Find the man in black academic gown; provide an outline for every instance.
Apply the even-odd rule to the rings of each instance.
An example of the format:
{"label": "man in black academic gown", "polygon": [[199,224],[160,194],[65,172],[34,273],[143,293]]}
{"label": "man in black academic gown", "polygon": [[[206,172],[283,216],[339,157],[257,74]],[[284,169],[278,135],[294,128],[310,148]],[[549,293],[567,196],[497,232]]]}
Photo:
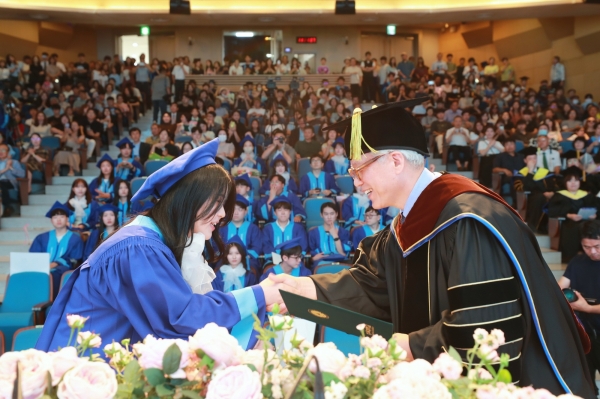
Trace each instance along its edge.
{"label": "man in black academic gown", "polygon": [[367,193],[375,208],[394,206],[402,210],[389,227],[363,240],[356,252],[353,267],[340,273],[299,278],[283,275],[269,278],[292,285],[305,296],[392,322],[396,340],[409,353],[409,359],[422,358],[431,362],[452,345],[465,359],[466,350],[474,346],[473,333],[476,328],[501,329],[505,333],[506,343],[497,350],[510,356],[509,370],[518,385],[545,388],[555,394],[570,392],[586,398],[594,398],[592,383],[586,370],[584,348],[589,349],[589,339],[575,320],[572,312],[553,275],[544,261],[535,237],[516,212],[494,193],[468,179],[456,175],[432,173],[424,166],[424,156],[428,156],[426,139],[422,126],[405,108],[412,108],[423,98],[384,105],[362,113],[356,109],[353,118],[328,126],[345,135],[355,184]]}

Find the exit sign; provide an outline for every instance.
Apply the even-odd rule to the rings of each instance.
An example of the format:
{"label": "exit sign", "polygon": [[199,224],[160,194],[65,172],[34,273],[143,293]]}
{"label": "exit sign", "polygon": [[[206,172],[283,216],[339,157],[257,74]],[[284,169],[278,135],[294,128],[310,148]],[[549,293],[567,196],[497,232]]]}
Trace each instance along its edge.
{"label": "exit sign", "polygon": [[140,29],[140,34],[143,36],[148,36],[150,33],[150,27],[146,26],[141,26]]}
{"label": "exit sign", "polygon": [[300,36],[296,38],[296,43],[301,44],[316,44],[317,42],[317,37],[315,36]]}

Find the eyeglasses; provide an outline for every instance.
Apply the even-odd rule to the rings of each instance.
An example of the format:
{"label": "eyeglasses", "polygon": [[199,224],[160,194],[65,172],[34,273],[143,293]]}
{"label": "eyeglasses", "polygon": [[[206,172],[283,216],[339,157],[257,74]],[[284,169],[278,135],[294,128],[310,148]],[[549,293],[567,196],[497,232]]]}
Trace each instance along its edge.
{"label": "eyeglasses", "polygon": [[379,214],[365,214],[365,218],[373,218],[379,216]]}
{"label": "eyeglasses", "polygon": [[289,256],[288,258],[294,260],[299,260],[303,257],[299,255],[291,255],[293,256]]}
{"label": "eyeglasses", "polygon": [[357,168],[350,167],[348,170],[348,174],[354,179],[359,178],[357,179],[362,180],[361,176],[360,175],[360,171],[364,169],[373,163],[380,158],[386,155],[387,155],[387,153],[383,153],[383,154],[378,155],[365,162],[364,164]]}

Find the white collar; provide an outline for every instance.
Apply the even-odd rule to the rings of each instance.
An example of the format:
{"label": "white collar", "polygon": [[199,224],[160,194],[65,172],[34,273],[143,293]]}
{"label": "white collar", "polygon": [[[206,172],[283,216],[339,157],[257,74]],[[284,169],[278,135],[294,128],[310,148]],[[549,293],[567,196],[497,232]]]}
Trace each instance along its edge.
{"label": "white collar", "polygon": [[437,178],[441,176],[441,174],[437,172],[433,173],[426,168],[424,168],[419,178],[415,184],[408,197],[404,209],[401,211],[405,218],[407,217],[410,211],[421,194],[430,183]]}
{"label": "white collar", "polygon": [[286,231],[285,230],[290,223],[292,221],[288,220],[288,222],[283,227],[280,225],[278,220],[276,220],[275,223],[282,231]]}

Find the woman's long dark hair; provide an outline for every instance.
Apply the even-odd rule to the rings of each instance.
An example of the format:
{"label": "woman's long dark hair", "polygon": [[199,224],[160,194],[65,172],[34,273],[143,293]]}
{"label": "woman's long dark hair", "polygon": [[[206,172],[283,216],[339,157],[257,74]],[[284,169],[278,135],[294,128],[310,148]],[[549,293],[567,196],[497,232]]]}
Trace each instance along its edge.
{"label": "woman's long dark hair", "polygon": [[86,187],[86,192],[85,197],[88,205],[89,207],[92,201],[92,198],[87,181],[81,178],[78,178],[73,181],[69,197],[66,204],[69,209],[74,210],[74,208],[69,202],[69,200],[75,197],[75,195],[73,189],[75,187],[81,183],[82,184]]}
{"label": "woman's long dark hair", "polygon": [[[216,262],[224,256],[224,245],[218,231],[223,226],[230,222],[234,211],[236,193],[233,179],[220,165],[212,164],[190,173],[173,185],[157,203],[145,214],[154,220],[163,234],[165,244],[172,250],[178,263],[181,264],[182,256],[188,240],[188,235],[193,231],[195,222],[201,219],[207,220],[213,217],[222,206],[227,215],[222,219],[213,232],[212,239],[217,248],[213,248],[210,244],[206,247],[209,257],[206,261],[211,263]],[[201,214],[197,215],[202,208]]]}
{"label": "woman's long dark hair", "polygon": [[105,212],[113,212],[113,213],[115,217],[115,223],[113,232],[109,235],[109,236],[115,233],[119,228],[119,223],[118,216],[116,213],[115,215],[113,211],[106,211],[99,214],[99,220],[97,226],[97,227],[99,233],[97,241],[94,246],[94,250],[104,241],[102,237],[105,231],[107,226],[105,224],[103,220],[103,216]]}
{"label": "woman's long dark hair", "polygon": [[130,182],[126,180],[120,180],[118,183],[117,187],[114,187],[114,194],[113,205],[118,206],[120,202],[120,198],[118,194],[119,189],[121,184],[125,184],[126,185],[128,189],[127,202],[129,204],[129,208],[131,208],[131,199],[133,195],[132,193],[131,186]]}
{"label": "woman's long dark hair", "polygon": [[[112,167],[112,170],[110,174],[109,175],[109,181],[110,185],[113,185],[114,183],[115,178],[114,175],[114,166],[110,161],[106,160],[105,160],[100,164],[100,168],[104,162],[108,162]],[[97,179],[97,183],[99,187],[101,185],[104,178],[104,176],[101,170],[100,169],[100,173]]]}

